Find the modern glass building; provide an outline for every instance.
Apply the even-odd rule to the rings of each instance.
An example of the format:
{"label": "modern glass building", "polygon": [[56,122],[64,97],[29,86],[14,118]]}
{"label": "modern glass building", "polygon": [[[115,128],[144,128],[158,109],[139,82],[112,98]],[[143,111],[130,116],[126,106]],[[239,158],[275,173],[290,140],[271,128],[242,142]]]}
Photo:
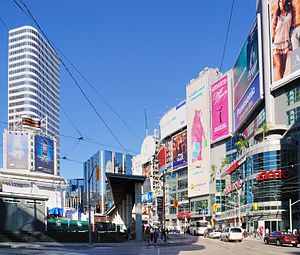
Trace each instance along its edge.
{"label": "modern glass building", "polygon": [[54,138],[57,142],[57,173],[60,174],[60,161],[59,157],[60,151],[59,147],[60,141],[60,59],[56,52],[42,35],[34,28],[30,26],[23,26],[9,31],[9,38],[8,77],[8,130],[14,130],[19,124],[23,116],[32,119],[37,119],[42,122],[41,126],[47,135]]}
{"label": "modern glass building", "polygon": [[[113,203],[112,195],[106,179],[106,173],[112,173],[121,174],[132,175],[132,155],[116,152],[105,150],[101,150],[96,153],[84,163],[83,167],[84,181],[84,205],[86,209],[86,205],[87,183],[90,176],[90,186],[91,198],[91,206],[100,209],[99,213],[103,214],[112,207]],[[99,167],[100,171],[99,175],[97,177],[97,167]]]}

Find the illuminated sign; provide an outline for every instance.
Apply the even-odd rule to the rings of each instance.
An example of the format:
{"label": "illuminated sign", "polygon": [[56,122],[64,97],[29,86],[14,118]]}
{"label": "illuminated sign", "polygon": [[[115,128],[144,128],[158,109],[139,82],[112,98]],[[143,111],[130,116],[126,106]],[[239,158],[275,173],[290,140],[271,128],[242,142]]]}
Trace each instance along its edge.
{"label": "illuminated sign", "polygon": [[268,180],[273,179],[287,179],[289,177],[289,173],[288,170],[273,170],[269,171],[264,171],[258,174],[257,176],[257,180],[260,181]]}
{"label": "illuminated sign", "polygon": [[25,126],[29,126],[37,128],[40,128],[41,126],[41,121],[39,120],[35,120],[30,118],[24,117],[22,117],[22,125]]}
{"label": "illuminated sign", "polygon": [[242,180],[239,180],[229,185],[224,191],[225,195],[226,195],[232,192],[233,191],[241,188],[243,183]]}
{"label": "illuminated sign", "polygon": [[238,160],[236,161],[228,168],[227,173],[228,174],[230,174],[238,168],[239,164]]}

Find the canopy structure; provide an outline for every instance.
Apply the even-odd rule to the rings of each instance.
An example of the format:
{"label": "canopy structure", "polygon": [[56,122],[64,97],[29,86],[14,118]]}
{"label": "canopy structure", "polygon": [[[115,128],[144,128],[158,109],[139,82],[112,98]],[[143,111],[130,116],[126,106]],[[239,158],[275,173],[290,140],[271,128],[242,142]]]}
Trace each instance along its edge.
{"label": "canopy structure", "polygon": [[135,211],[136,219],[135,223],[136,239],[138,241],[142,241],[142,212],[141,189],[142,185],[146,178],[146,177],[142,176],[132,175],[116,174],[112,173],[106,173],[107,180],[112,192],[115,207],[121,217],[127,228],[131,226],[132,212],[133,207],[135,204]]}

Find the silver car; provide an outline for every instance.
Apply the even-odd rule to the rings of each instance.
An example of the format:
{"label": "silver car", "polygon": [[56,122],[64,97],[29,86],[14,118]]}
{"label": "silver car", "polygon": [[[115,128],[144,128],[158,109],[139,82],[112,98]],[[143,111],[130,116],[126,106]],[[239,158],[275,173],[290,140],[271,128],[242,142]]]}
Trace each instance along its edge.
{"label": "silver car", "polygon": [[243,232],[241,228],[237,227],[228,227],[221,233],[220,238],[221,242],[222,240],[227,241],[237,241],[242,242],[243,238]]}

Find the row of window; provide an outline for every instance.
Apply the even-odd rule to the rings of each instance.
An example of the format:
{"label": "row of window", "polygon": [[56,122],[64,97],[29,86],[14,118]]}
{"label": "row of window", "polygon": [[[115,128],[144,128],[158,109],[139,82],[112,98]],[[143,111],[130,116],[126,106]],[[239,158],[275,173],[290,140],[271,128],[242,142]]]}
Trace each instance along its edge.
{"label": "row of window", "polygon": [[[54,102],[55,105],[59,105],[60,100],[59,96],[51,92],[52,91],[46,90],[45,91],[44,86],[40,86],[38,83],[31,81],[25,80],[27,81],[22,81],[13,83],[9,83],[9,85],[10,91],[9,89],[9,94],[13,94],[21,92],[32,92],[36,94],[40,97],[45,101],[50,100],[48,101]],[[34,88],[28,87],[24,87],[16,89],[11,89],[11,88],[20,86],[24,86],[22,85],[30,85],[36,87]],[[50,92],[52,93],[50,95],[49,91]]]}
{"label": "row of window", "polygon": [[58,71],[60,64],[59,66],[59,62],[56,66],[55,63],[43,52],[39,51],[39,52],[34,49],[30,48],[24,48],[22,49],[21,49],[9,52],[9,56],[11,56],[22,53],[26,53],[27,52],[35,54],[36,56],[42,59],[42,58],[47,60],[44,62],[46,62],[53,66],[53,68],[57,69]]}
{"label": "row of window", "polygon": [[[46,80],[42,77],[36,77],[35,75],[27,74],[22,74],[24,75],[13,76],[15,77],[10,77],[9,80],[10,82],[15,80],[24,79],[30,78],[31,79],[35,80],[39,84],[46,90],[48,90],[50,94],[54,96],[55,95],[59,95],[59,91],[55,91],[53,85],[51,84]],[[10,83],[9,86],[10,87],[11,87]],[[52,92],[51,90],[52,88]]]}
{"label": "row of window", "polygon": [[40,68],[38,66],[38,71],[35,69],[28,67],[23,67],[25,68],[21,68],[14,70],[9,71],[9,75],[11,75],[23,72],[31,72],[36,74],[37,76],[42,77],[42,75],[48,79],[51,83],[56,84],[54,83],[59,84],[59,79],[55,78],[53,79],[48,73],[44,71]]}
{"label": "row of window", "polygon": [[[39,65],[43,65],[41,64],[44,63],[46,64],[46,68],[44,65],[44,69],[46,70],[50,69],[58,78],[59,76],[59,70],[58,68],[53,66],[53,63],[50,63],[43,58],[38,58],[33,55],[29,54],[23,54],[18,56],[12,57],[9,58],[9,63],[11,63],[16,61],[26,59],[24,58],[29,58],[36,61]],[[11,67],[11,65],[15,65],[16,64],[12,64],[8,66]]]}
{"label": "row of window", "polygon": [[[59,74],[57,73],[55,74],[50,71],[54,71],[54,70],[51,66],[47,65],[47,66],[41,61],[37,61],[37,63],[30,61],[21,61],[23,62],[19,62],[12,64],[9,65],[9,69],[10,69],[26,65],[34,66],[35,67],[39,70],[47,70],[43,72],[45,72],[51,76],[55,81],[59,82]],[[28,55],[31,56],[32,58],[36,58],[34,56]]]}
{"label": "row of window", "polygon": [[[58,58],[57,54],[53,51],[52,47],[49,47],[48,45],[39,34],[34,31],[32,32],[40,39],[38,39],[34,36],[29,35],[25,35],[15,38],[9,40],[9,42],[10,44],[14,42],[20,41],[26,39],[30,39],[34,41],[39,45],[40,49],[42,49],[51,59],[53,61],[58,65],[59,65]],[[43,52],[42,54],[44,54]],[[40,51],[41,53],[41,50]]]}
{"label": "row of window", "polygon": [[[34,95],[30,94],[23,93],[25,94],[23,94],[16,96],[10,96],[9,99],[10,101],[15,100],[22,99],[26,99],[30,98],[35,100],[39,103],[45,105],[46,109],[50,110],[54,109],[55,112],[59,112],[59,107],[51,102],[51,101],[44,97],[43,98],[45,99],[39,99],[41,98]],[[50,107],[48,105],[49,103]]]}

